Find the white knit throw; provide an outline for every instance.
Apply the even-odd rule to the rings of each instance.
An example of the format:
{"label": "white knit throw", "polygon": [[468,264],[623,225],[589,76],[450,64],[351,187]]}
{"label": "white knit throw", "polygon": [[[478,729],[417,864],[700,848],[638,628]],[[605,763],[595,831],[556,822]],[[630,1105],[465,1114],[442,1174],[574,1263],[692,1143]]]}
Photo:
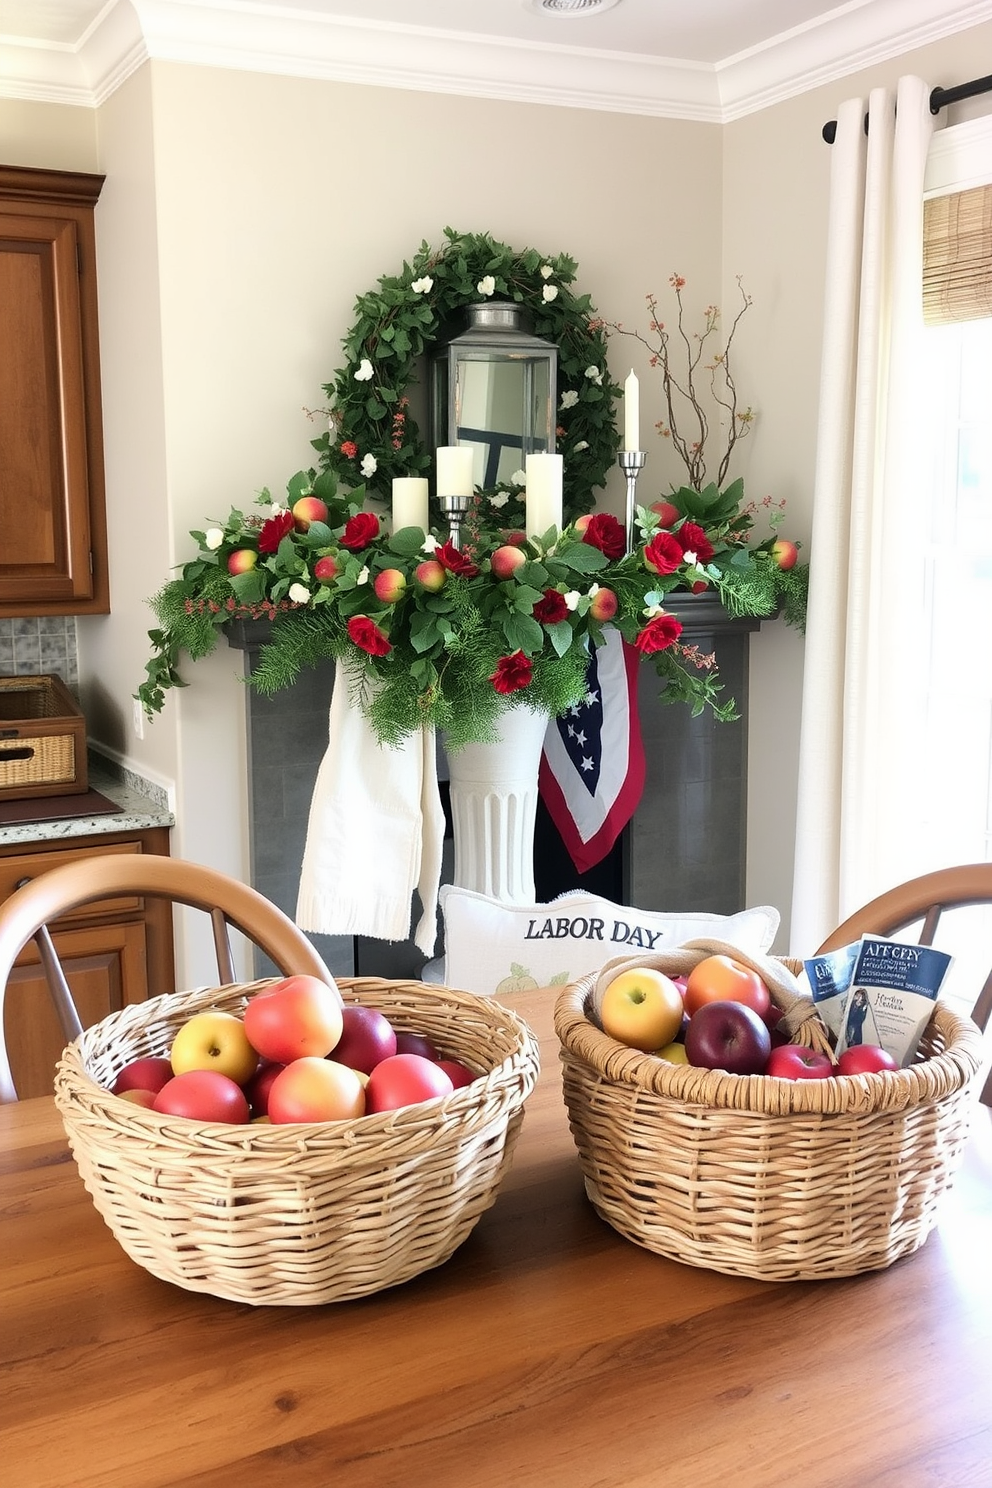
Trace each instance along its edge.
{"label": "white knit throw", "polygon": [[390,941],[405,940],[410,933],[412,892],[417,889],[423,911],[414,935],[415,944],[427,956],[434,954],[444,821],[438,789],[434,730],[422,729],[393,748],[380,744],[360,708],[352,701],[343,668],[339,668],[329,710],[329,743],[318,772],[311,804],[295,919],[303,930],[326,934],[359,934]]}

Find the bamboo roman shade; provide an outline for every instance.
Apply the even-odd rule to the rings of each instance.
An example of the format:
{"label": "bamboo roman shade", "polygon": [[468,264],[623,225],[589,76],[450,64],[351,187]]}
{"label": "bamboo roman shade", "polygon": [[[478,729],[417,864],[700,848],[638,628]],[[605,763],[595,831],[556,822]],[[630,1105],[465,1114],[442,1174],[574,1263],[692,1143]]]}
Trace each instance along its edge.
{"label": "bamboo roman shade", "polygon": [[963,191],[929,198],[924,204],[924,264],[923,285],[924,319],[927,324],[942,324],[992,316],[992,185],[983,185]]}

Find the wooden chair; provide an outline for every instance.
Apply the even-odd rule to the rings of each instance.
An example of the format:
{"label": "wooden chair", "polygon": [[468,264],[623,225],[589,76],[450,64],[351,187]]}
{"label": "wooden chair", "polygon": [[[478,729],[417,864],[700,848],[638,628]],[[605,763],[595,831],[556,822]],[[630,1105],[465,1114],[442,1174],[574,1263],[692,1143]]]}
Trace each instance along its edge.
{"label": "wooden chair", "polygon": [[98,856],[55,868],[20,886],[0,908],[0,1104],[17,1099],[3,1035],[4,994],[14,962],[26,944],[34,938],[66,1042],[71,1042],[83,1030],[47,924],[84,904],[125,893],[155,896],[205,911],[211,918],[220,986],[236,981],[229,931],[233,925],[268,956],[283,974],[307,973],[329,983],[334,979],[306,935],[278,908],[253,889],[213,869],[183,860],[146,854]]}
{"label": "wooden chair", "polygon": [[[896,935],[920,922],[920,932],[914,937],[921,945],[932,945],[943,913],[953,909],[992,903],[992,863],[979,863],[937,870],[906,882],[877,897],[847,918],[821,945],[818,953],[836,949],[857,940],[862,934]],[[984,1032],[992,1012],[992,974],[990,970],[977,996],[971,1016]],[[991,1073],[982,1092],[982,1102],[992,1105],[992,1077]]]}

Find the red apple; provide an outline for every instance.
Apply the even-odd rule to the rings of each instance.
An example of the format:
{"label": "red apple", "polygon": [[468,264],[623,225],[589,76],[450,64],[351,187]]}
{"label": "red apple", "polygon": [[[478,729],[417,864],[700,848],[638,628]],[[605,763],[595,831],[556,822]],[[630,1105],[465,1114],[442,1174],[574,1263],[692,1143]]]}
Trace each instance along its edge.
{"label": "red apple", "polygon": [[834,1068],[827,1054],[808,1047],[785,1043],[772,1048],[765,1069],[766,1075],[793,1080],[829,1078],[834,1072]]}
{"label": "red apple", "polygon": [[303,1057],[288,1064],[273,1081],[269,1095],[267,1115],[273,1124],[348,1120],[362,1116],[366,1110],[365,1091],[362,1079],[355,1071],[340,1063],[325,1058]]}
{"label": "red apple", "polygon": [[414,1032],[396,1031],[396,1052],[417,1055],[436,1063],[439,1057],[437,1049],[431,1039],[424,1035]]}
{"label": "red apple", "polygon": [[215,1009],[197,1014],[187,1020],[175,1035],[170,1051],[170,1062],[176,1076],[191,1070],[217,1070],[242,1086],[254,1073],[258,1064],[258,1052],[250,1042],[242,1019],[224,1011]]}
{"label": "red apple", "polygon": [[618,607],[618,602],[616,594],[612,589],[605,587],[600,587],[592,598],[589,609],[589,614],[596,620],[602,622],[608,621],[616,614]]}
{"label": "red apple", "polygon": [[400,1053],[380,1062],[371,1073],[365,1091],[367,1113],[373,1113],[395,1109],[453,1093],[453,1083],[448,1074],[434,1061],[413,1053]]}
{"label": "red apple", "polygon": [[334,579],[340,569],[335,555],[325,555],[317,560],[314,566],[314,577],[321,581],[328,582]]}
{"label": "red apple", "polygon": [[254,549],[236,549],[228,556],[227,567],[230,574],[237,575],[250,571],[256,567],[258,559],[258,554]]}
{"label": "red apple", "polygon": [[901,1070],[900,1064],[890,1053],[879,1046],[869,1044],[848,1047],[839,1055],[834,1073],[841,1075],[895,1071]]}
{"label": "red apple", "polygon": [[305,496],[296,501],[292,509],[296,531],[306,532],[313,522],[326,523],[328,515],[328,508],[322,500],[313,496]]}
{"label": "red apple", "polygon": [[343,1025],[342,1034],[332,1052],[334,1060],[362,1073],[369,1074],[380,1061],[397,1053],[397,1036],[387,1018],[380,1011],[361,1005],[347,1005],[342,1009]]}
{"label": "red apple", "polygon": [[129,1063],[120,1070],[112,1087],[112,1092],[119,1095],[129,1090],[140,1089],[157,1093],[175,1074],[169,1059],[164,1057],[142,1057]]}
{"label": "red apple", "polygon": [[430,592],[437,592],[444,586],[447,576],[446,570],[441,563],[433,559],[422,561],[416,568],[414,575],[416,582],[424,589]]}
{"label": "red apple", "polygon": [[394,568],[388,568],[379,572],[374,579],[373,588],[378,598],[388,603],[395,603],[404,593],[406,586],[406,579],[401,570]]}
{"label": "red apple", "polygon": [[260,1065],[256,1073],[243,1088],[248,1099],[253,1119],[268,1113],[268,1099],[272,1084],[277,1075],[287,1066],[279,1062],[267,1061]]}
{"label": "red apple", "polygon": [[147,1109],[153,1109],[158,1093],[148,1089],[133,1087],[118,1093],[120,1099]]}
{"label": "red apple", "polygon": [[516,570],[526,561],[526,554],[518,547],[509,544],[497,548],[493,553],[491,559],[491,566],[493,574],[500,580],[506,580],[511,578]]}
{"label": "red apple", "polygon": [[770,550],[773,560],[781,570],[790,570],[798,560],[798,549],[795,543],[786,539],[777,539]]}
{"label": "red apple", "polygon": [[157,1093],[152,1109],[160,1113],[202,1121],[235,1124],[247,1124],[250,1116],[248,1101],[240,1087],[227,1076],[211,1069],[196,1069],[177,1075]]}
{"label": "red apple", "polygon": [[332,1051],[341,1035],[343,1024],[342,1003],[338,990],[311,975],[298,974],[281,980],[249,1001],[244,1014],[245,1031],[252,1045],[263,1058],[287,1064],[300,1057],[311,1056],[322,1058]]}
{"label": "red apple", "polygon": [[443,1059],[438,1061],[438,1067],[444,1071],[450,1078],[455,1089],[466,1087],[475,1081],[479,1076],[467,1066],[460,1061],[452,1059]]}
{"label": "red apple", "polygon": [[771,1005],[770,993],[758,974],[743,964],[726,955],[718,954],[703,958],[690,972],[686,982],[685,1007],[690,1017],[706,1002],[732,1000],[747,1005],[764,1018],[768,1015]]}
{"label": "red apple", "polygon": [[666,500],[660,500],[651,504],[650,509],[659,516],[661,525],[664,529],[669,529],[682,518],[682,514],[674,504]]}
{"label": "red apple", "polygon": [[685,1045],[688,1062],[695,1066],[724,1070],[736,1074],[757,1074],[763,1072],[771,1051],[770,1033],[758,1013],[743,1003],[732,1001],[713,1001],[705,1004],[692,1014],[685,1035]]}
{"label": "red apple", "polygon": [[606,985],[599,1010],[603,1029],[609,1036],[633,1048],[649,1053],[672,1042],[681,1029],[684,1011],[682,994],[672,981],[658,969],[633,967],[620,972]]}

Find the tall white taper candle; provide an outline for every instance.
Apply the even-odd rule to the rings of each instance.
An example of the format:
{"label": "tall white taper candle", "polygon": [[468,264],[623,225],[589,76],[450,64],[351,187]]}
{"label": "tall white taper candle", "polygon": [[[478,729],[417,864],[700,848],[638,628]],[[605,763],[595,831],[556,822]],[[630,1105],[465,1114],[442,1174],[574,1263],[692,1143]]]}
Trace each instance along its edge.
{"label": "tall white taper candle", "polygon": [[624,450],[634,452],[639,451],[639,382],[632,368],[624,384]]}
{"label": "tall white taper candle", "polygon": [[428,481],[424,478],[394,478],[392,482],[392,518],[393,530],[398,531],[406,527],[419,527],[426,532],[428,528]]}
{"label": "tall white taper candle", "polygon": [[525,509],[525,528],[528,536],[540,535],[553,526],[560,529],[562,522],[563,498],[563,458],[560,454],[537,453],[527,455],[525,464],[526,484]]}
{"label": "tall white taper candle", "polygon": [[472,496],[474,488],[472,479],[474,454],[472,449],[466,446],[453,446],[449,447],[438,447],[435,452],[436,466],[436,488],[438,496]]}

